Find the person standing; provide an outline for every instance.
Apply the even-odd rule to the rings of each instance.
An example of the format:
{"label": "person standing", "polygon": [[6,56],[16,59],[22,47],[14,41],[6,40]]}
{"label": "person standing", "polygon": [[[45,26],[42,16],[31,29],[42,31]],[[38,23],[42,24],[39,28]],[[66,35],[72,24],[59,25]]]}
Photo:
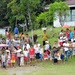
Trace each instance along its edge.
{"label": "person standing", "polygon": [[5,68],[6,70],[6,64],[7,58],[5,53],[3,52],[2,51],[1,60],[2,64],[2,68]]}
{"label": "person standing", "polygon": [[31,66],[32,64],[33,59],[34,60],[35,55],[35,51],[33,46],[32,44],[29,50],[30,60]]}
{"label": "person standing", "polygon": [[48,33],[47,35],[46,30],[44,30],[44,34],[42,35],[43,41],[43,47],[45,45],[45,41],[49,40],[48,39]]}
{"label": "person standing", "polygon": [[20,64],[20,66],[24,66],[24,55],[23,51],[19,52],[21,53]]}
{"label": "person standing", "polygon": [[17,37],[17,36],[19,32],[19,30],[17,26],[14,28],[14,33],[16,37]]}

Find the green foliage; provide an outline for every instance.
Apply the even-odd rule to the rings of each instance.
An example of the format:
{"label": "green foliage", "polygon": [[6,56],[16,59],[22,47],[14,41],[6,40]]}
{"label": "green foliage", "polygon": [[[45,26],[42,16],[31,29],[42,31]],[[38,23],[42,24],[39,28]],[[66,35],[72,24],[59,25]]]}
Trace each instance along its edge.
{"label": "green foliage", "polygon": [[50,20],[48,16],[49,16],[49,12],[44,12],[40,14],[36,19],[36,20],[39,24],[41,21],[44,27],[44,23],[47,27],[47,23],[51,21]]}
{"label": "green foliage", "polygon": [[50,4],[49,10],[46,12],[41,13],[37,18],[36,20],[38,23],[43,22],[43,24],[47,24],[48,22],[52,22],[58,18],[54,16],[56,15],[55,14],[56,12],[59,17],[60,23],[62,18],[62,17],[68,15],[67,10],[69,10],[69,9],[68,5],[64,2],[60,2],[62,1],[58,2],[57,2]]}
{"label": "green foliage", "polygon": [[[39,20],[38,23],[41,22],[42,19],[44,20],[43,25],[42,23],[41,26],[47,25],[50,20],[52,22],[53,21],[53,17],[51,16],[50,15],[50,14],[53,15],[53,10],[52,13],[50,12],[46,12],[42,14],[43,10],[44,12],[44,7],[47,3],[49,3],[47,4],[52,3],[56,1],[60,1],[58,0],[0,0],[0,25],[6,25],[4,24],[9,23],[11,26],[12,32],[13,30],[13,29],[17,23],[18,26],[18,23],[27,23],[31,29],[34,28],[34,29],[40,26],[40,25],[39,23],[38,25],[36,19],[37,17],[40,19]],[[40,17],[40,16],[37,16],[40,14],[41,12],[41,15],[45,16],[42,18],[39,18]],[[48,17],[49,16],[51,17]]]}
{"label": "green foliage", "polygon": [[[61,24],[62,18],[64,16],[64,17],[68,15],[68,13],[67,10],[69,10],[69,8],[68,5],[65,2],[61,2],[61,1],[60,2],[55,2],[56,3],[50,4],[49,12],[52,19],[55,20],[57,17],[55,17],[55,13],[57,13],[58,16],[59,16],[59,19]],[[63,19],[64,22],[65,18]],[[62,25],[62,24],[61,25]]]}
{"label": "green foliage", "polygon": [[[40,0],[34,1],[36,0],[22,0],[16,1],[18,0],[12,0],[8,5],[8,9],[12,10],[11,11],[10,13],[14,16],[10,16],[13,17],[15,17],[14,20],[16,19],[15,24],[17,24],[16,21],[23,21],[23,23],[29,23],[30,26],[31,24],[31,27],[34,27],[36,15],[36,11],[34,11],[38,8],[36,7],[39,7],[40,3]],[[13,20],[11,18],[9,19]]]}

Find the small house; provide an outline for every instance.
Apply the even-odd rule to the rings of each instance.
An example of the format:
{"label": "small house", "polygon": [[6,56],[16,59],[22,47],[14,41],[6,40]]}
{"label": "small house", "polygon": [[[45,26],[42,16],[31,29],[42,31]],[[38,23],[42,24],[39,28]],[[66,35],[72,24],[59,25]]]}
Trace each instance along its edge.
{"label": "small house", "polygon": [[[70,15],[66,16],[66,18],[64,24],[64,25],[67,24],[65,25],[75,26],[75,0],[66,0],[66,5],[67,3],[70,8],[71,9],[66,12]],[[54,27],[61,27],[59,20],[59,16],[56,15],[56,18],[58,19],[54,20],[53,25],[54,23]]]}

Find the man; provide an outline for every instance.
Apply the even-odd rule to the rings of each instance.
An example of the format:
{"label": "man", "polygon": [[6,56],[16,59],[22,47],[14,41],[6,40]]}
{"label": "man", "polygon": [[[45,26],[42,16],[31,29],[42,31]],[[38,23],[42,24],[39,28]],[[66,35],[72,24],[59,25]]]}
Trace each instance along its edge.
{"label": "man", "polygon": [[42,35],[43,41],[43,47],[45,45],[45,41],[49,40],[48,39],[48,33],[47,35],[46,30],[44,30],[44,34]]}
{"label": "man", "polygon": [[16,37],[17,36],[19,32],[19,31],[17,27],[17,25],[14,29],[14,33]]}

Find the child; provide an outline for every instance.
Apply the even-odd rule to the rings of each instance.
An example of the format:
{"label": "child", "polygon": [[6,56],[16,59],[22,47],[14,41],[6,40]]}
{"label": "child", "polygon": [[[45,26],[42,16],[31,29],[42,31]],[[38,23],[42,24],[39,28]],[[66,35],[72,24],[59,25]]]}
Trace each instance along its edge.
{"label": "child", "polygon": [[7,52],[7,65],[11,67],[11,58],[9,52]]}
{"label": "child", "polygon": [[58,63],[58,57],[57,52],[54,53],[54,57],[53,61],[54,63]]}
{"label": "child", "polygon": [[30,49],[29,50],[30,60],[31,64],[34,59],[35,51],[32,45]]}
{"label": "child", "polygon": [[28,59],[28,53],[29,53],[26,47],[25,47],[23,52],[24,54],[24,60],[27,65]]}
{"label": "child", "polygon": [[43,58],[43,48],[41,44],[40,46],[40,58],[41,62]]}
{"label": "child", "polygon": [[48,60],[48,54],[46,50],[44,50],[44,60]]}
{"label": "child", "polygon": [[24,66],[24,56],[23,51],[19,52],[21,53],[20,64],[20,66]]}
{"label": "child", "polygon": [[59,64],[61,62],[61,58],[60,51],[61,50],[57,51],[57,58]]}
{"label": "child", "polygon": [[49,41],[45,41],[45,50],[46,50],[48,55],[48,59],[50,59],[50,51],[51,47],[49,43]]}
{"label": "child", "polygon": [[1,59],[2,64],[2,68],[5,68],[6,70],[6,60],[7,60],[6,56],[4,52],[2,52]]}
{"label": "child", "polygon": [[23,31],[20,35],[20,39],[23,40],[24,40],[24,35]]}
{"label": "child", "polygon": [[11,54],[11,61],[13,68],[15,65],[15,59],[16,61],[15,53],[13,51]]}
{"label": "child", "polygon": [[64,62],[64,50],[62,49],[60,49],[61,53],[60,57],[61,57],[62,62]]}
{"label": "child", "polygon": [[58,62],[57,57],[57,51],[58,51],[56,47],[53,47],[52,58],[54,63],[57,63]]}

